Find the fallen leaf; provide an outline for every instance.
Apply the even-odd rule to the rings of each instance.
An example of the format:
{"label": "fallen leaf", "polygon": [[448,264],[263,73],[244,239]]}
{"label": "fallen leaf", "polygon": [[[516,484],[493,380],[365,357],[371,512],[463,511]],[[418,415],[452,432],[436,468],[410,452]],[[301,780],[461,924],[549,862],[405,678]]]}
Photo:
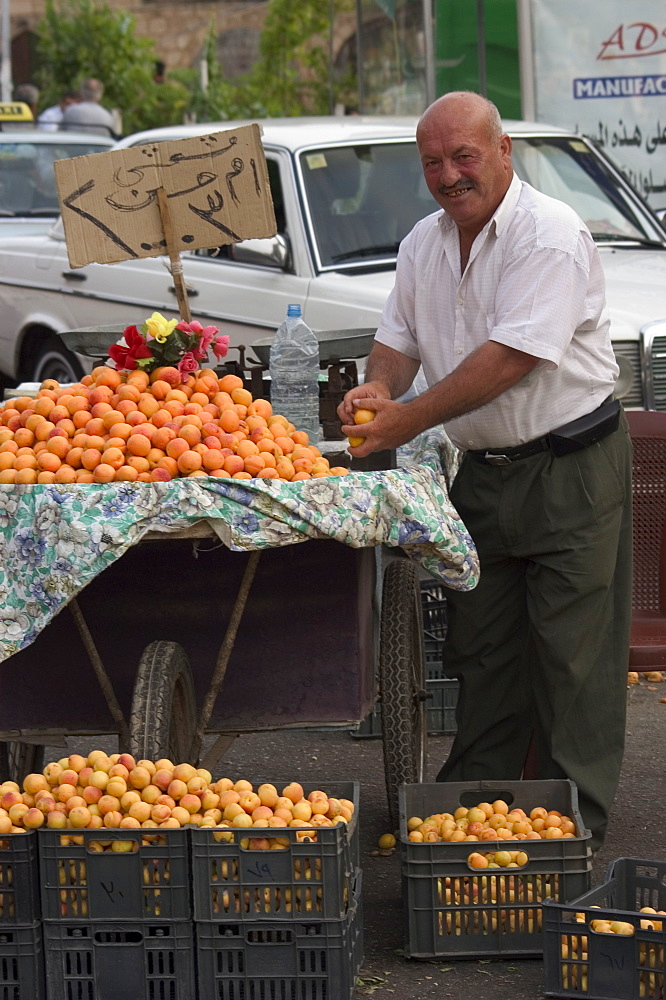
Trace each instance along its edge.
{"label": "fallen leaf", "polygon": [[379,988],[387,983],[387,979],[377,976],[372,976],[368,977],[358,977],[356,983],[357,986],[368,988],[372,991]]}

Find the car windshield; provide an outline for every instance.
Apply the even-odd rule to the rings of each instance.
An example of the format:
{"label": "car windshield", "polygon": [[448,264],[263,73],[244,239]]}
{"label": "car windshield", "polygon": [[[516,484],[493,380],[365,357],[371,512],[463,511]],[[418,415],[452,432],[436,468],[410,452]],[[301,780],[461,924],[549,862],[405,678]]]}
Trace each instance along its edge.
{"label": "car windshield", "polygon": [[315,149],[302,152],[299,161],[319,260],[322,267],[381,260],[394,261],[399,243],[419,219],[438,209],[426,187],[414,140],[399,142],[391,142]]}
{"label": "car windshield", "polygon": [[655,234],[646,232],[645,227],[625,191],[603,161],[588,144],[579,139],[564,137],[540,137],[536,138],[513,138],[512,162],[516,173],[535,188],[570,205],[587,225],[595,239],[602,240],[607,236],[642,240]]}
{"label": "car windshield", "polygon": [[60,211],[53,167],[54,161],[61,159],[98,152],[104,147],[97,143],[69,143],[65,140],[51,143],[3,141],[0,135],[0,217],[45,216],[56,217]]}
{"label": "car windshield", "polygon": [[[400,241],[419,219],[437,210],[437,205],[427,190],[413,139],[404,141],[313,149],[302,152],[299,161],[312,229],[312,238],[321,267],[359,266],[394,262]],[[518,176],[540,190],[569,204],[586,223],[597,240],[652,240],[661,238],[623,184],[590,145],[581,139],[562,136],[513,137],[513,165]]]}

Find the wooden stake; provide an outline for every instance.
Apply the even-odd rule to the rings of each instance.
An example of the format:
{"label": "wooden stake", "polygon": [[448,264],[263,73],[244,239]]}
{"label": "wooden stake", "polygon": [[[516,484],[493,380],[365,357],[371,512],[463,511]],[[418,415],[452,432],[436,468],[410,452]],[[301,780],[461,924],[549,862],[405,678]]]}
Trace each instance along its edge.
{"label": "wooden stake", "polygon": [[191,322],[191,314],[183,272],[183,267],[176,241],[168,201],[168,197],[164,187],[157,188],[158,202],[167,249],[171,265],[171,271],[174,282],[181,320],[187,323]]}

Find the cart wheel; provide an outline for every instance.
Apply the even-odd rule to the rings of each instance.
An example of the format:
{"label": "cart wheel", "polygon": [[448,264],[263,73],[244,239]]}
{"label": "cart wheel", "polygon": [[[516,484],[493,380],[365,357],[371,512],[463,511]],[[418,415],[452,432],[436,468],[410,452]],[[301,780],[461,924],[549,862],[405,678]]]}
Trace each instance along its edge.
{"label": "cart wheel", "polygon": [[400,783],[420,783],[424,778],[427,738],[422,611],[419,579],[416,565],[407,559],[397,559],[389,563],[383,575],[379,659],[379,673],[385,770],[390,819],[395,829],[399,823],[398,790]]}
{"label": "cart wheel", "polygon": [[196,724],[196,699],[191,669],[185,651],[179,644],[169,641],[154,641],[146,647],[138,665],[133,694],[130,722],[130,753],[138,759],[156,760],[165,757],[176,763],[188,761]]}
{"label": "cart wheel", "polygon": [[21,783],[27,774],[41,772],[44,766],[44,746],[10,741],[8,742],[0,742],[0,780],[9,780]]}

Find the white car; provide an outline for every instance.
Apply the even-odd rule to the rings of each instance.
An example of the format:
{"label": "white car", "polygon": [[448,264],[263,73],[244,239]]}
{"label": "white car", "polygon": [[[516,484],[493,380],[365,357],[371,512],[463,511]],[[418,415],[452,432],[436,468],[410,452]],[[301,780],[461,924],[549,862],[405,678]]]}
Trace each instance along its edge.
{"label": "white car", "polygon": [[[193,318],[218,325],[235,346],[269,339],[282,320],[289,302],[300,302],[306,322],[317,331],[375,328],[393,281],[398,243],[418,219],[438,209],[425,187],[415,143],[416,118],[327,117],[260,121],[279,233],[271,239],[249,240],[214,251],[196,250],[181,254]],[[620,388],[626,405],[666,410],[666,230],[612,163],[585,138],[559,128],[509,120],[504,126],[512,137],[516,173],[536,187],[569,203],[589,226],[599,246],[606,274],[614,347],[623,371]],[[49,375],[63,381],[79,378],[89,359],[72,353],[59,335],[74,330],[91,330],[90,341],[99,340],[101,326],[111,344],[126,325],[140,323],[155,310],[177,317],[176,289],[164,257],[70,268],[62,226],[58,223],[48,234],[18,239],[0,239],[0,371],[13,380],[39,380]],[[139,146],[237,128],[250,122],[221,122],[153,130],[124,138],[114,148]]]}
{"label": "white car", "polygon": [[60,210],[54,175],[53,163],[58,160],[107,150],[113,146],[113,139],[105,137],[71,132],[51,132],[32,128],[0,131],[0,238],[46,233],[58,217]]}

